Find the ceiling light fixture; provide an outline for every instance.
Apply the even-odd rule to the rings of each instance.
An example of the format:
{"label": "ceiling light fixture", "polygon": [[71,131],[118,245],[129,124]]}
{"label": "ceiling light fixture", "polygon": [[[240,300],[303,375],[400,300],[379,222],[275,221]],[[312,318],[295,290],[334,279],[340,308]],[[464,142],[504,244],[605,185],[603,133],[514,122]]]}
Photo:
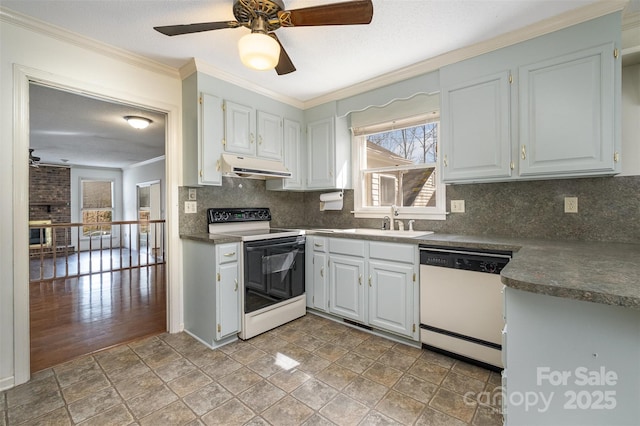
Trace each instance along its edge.
{"label": "ceiling light fixture", "polygon": [[269,70],[275,68],[279,61],[281,47],[278,41],[266,33],[268,28],[264,17],[259,16],[251,22],[251,33],[241,37],[238,43],[239,55],[243,64],[248,67],[257,70]]}
{"label": "ceiling light fixture", "polygon": [[149,119],[144,117],[136,116],[126,116],[123,118],[127,121],[130,126],[136,129],[143,129],[147,128],[152,121],[152,120]]}

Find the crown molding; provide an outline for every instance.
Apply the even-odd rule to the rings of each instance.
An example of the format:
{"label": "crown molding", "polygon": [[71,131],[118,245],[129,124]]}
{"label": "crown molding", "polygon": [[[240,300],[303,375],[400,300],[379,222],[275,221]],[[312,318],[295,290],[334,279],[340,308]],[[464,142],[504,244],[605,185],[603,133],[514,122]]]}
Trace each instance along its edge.
{"label": "crown molding", "polygon": [[6,22],[52,38],[78,46],[104,55],[120,61],[158,73],[167,75],[171,77],[179,77],[179,72],[177,69],[123,49],[112,46],[67,30],[0,6],[0,22]]}
{"label": "crown molding", "polygon": [[151,164],[162,161],[165,161],[165,155],[162,155],[157,157],[146,160],[128,165],[124,167],[123,166],[123,170],[131,169]]}
{"label": "crown molding", "polygon": [[388,73],[349,87],[304,102],[304,109],[306,109],[323,104],[327,102],[339,100],[436,70],[444,66],[467,59],[505,47],[556,31],[574,25],[612,13],[623,10],[628,3],[628,0],[602,0],[530,25],[526,27],[506,33],[482,42],[455,50],[443,54],[409,66],[399,70]]}

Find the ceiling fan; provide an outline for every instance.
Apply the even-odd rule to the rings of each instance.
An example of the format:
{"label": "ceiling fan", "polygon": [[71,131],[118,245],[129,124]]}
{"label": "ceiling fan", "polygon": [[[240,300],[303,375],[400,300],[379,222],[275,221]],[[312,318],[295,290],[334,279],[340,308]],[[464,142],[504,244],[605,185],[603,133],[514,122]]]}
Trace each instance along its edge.
{"label": "ceiling fan", "polygon": [[38,168],[41,158],[37,156],[34,156],[33,153],[34,149],[29,148],[29,166]]}
{"label": "ceiling fan", "polygon": [[244,27],[249,28],[251,32],[240,39],[238,45],[242,62],[248,67],[262,70],[275,68],[278,75],[287,74],[297,70],[274,32],[281,27],[340,25],[370,24],[373,14],[373,5],[371,0],[356,0],[291,10],[285,10],[283,0],[234,0],[233,7],[234,21],[209,22],[180,25],[158,26],[153,28],[165,35],[172,36],[220,29]]}

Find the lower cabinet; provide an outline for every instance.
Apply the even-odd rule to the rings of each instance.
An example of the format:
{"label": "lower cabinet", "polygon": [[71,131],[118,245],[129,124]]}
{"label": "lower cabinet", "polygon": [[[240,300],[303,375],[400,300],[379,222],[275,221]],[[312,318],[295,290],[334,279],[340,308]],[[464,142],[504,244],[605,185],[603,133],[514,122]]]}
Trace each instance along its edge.
{"label": "lower cabinet", "polygon": [[417,245],[350,239],[307,236],[308,249],[314,252],[306,259],[313,264],[307,270],[314,270],[307,277],[307,291],[314,295],[308,302],[308,307],[415,340],[419,340],[419,318],[418,249]]}
{"label": "lower cabinet", "polygon": [[184,259],[183,281],[184,285],[184,323],[185,331],[208,346],[214,348],[237,339],[237,334],[240,330],[240,309],[239,254],[240,247],[239,243],[231,243],[216,245],[211,243],[184,239],[183,243]]}

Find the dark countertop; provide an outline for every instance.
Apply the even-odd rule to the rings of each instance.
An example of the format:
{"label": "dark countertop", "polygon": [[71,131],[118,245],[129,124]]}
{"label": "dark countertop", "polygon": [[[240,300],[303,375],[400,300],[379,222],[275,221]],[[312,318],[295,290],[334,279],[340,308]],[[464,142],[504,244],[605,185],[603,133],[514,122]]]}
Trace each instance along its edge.
{"label": "dark countertop", "polygon": [[[640,244],[605,243],[591,242],[569,242],[482,236],[473,236],[449,234],[431,234],[416,238],[391,237],[344,233],[336,233],[306,228],[308,234],[339,238],[357,238],[370,240],[422,244],[450,247],[462,247],[470,249],[505,250],[514,252],[513,258],[501,273],[502,282],[508,287],[534,293],[618,306],[640,310]],[[180,237],[216,243],[240,241],[236,238],[205,233]]]}

